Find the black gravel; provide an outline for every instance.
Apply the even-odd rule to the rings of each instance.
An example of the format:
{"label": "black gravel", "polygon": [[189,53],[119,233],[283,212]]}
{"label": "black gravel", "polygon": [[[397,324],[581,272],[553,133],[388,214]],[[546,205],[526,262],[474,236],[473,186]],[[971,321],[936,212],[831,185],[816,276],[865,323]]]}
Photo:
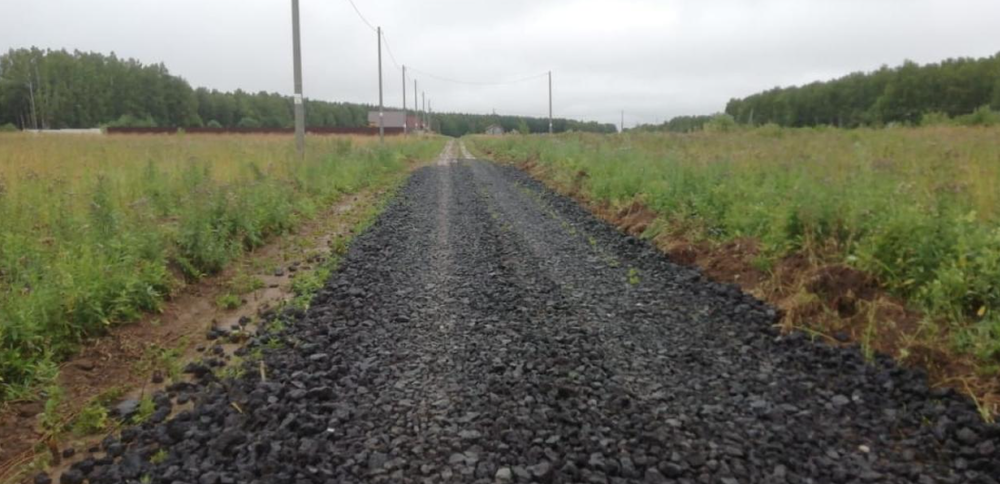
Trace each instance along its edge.
{"label": "black gravel", "polygon": [[[512,482],[563,483],[837,483],[860,482],[939,483],[995,483],[1000,475],[1000,428],[983,424],[973,404],[951,391],[929,389],[924,376],[881,357],[867,364],[858,349],[838,349],[814,343],[802,335],[781,336],[773,327],[775,311],[730,286],[709,282],[695,270],[675,265],[646,243],[621,234],[518,171],[476,160],[420,169],[372,227],[356,239],[342,265],[306,312],[290,309],[277,316],[285,327],[250,342],[263,349],[266,381],[261,380],[258,363],[249,363],[244,377],[218,381],[207,363],[189,366],[199,384],[179,384],[157,400],[158,410],[148,422],[105,441],[100,452],[61,482],[138,482],[143,478],[155,483]],[[194,406],[168,417],[177,397],[194,399]]]}

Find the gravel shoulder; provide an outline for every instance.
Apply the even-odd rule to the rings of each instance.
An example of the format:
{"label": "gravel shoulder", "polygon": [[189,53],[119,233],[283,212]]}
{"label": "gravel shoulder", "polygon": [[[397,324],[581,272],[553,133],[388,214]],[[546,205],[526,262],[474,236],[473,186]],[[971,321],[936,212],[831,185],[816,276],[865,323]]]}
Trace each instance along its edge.
{"label": "gravel shoulder", "polygon": [[262,355],[241,378],[220,380],[205,372],[197,385],[180,384],[156,399],[160,409],[169,409],[180,395],[196,403],[168,419],[166,413],[105,442],[103,451],[62,477],[65,482],[149,482],[214,484],[240,482],[422,482],[657,483],[998,482],[1000,429],[982,423],[972,403],[950,391],[929,389],[924,376],[881,358],[867,364],[858,350],[829,348],[800,335],[780,335],[773,327],[775,311],[731,286],[710,282],[694,269],[676,265],[645,242],[625,236],[516,169],[470,159],[453,159],[465,147],[450,145],[439,164],[418,170],[372,227],[354,241],[342,265],[306,312],[290,309],[271,316],[281,324],[264,325],[245,353]]}

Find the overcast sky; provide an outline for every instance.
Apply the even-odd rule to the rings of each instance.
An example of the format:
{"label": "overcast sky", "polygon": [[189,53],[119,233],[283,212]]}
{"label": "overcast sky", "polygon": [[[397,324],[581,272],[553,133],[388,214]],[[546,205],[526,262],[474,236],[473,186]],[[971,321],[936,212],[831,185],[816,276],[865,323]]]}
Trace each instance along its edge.
{"label": "overcast sky", "polygon": [[[382,25],[397,62],[440,77],[477,82],[505,81],[553,71],[555,116],[619,123],[619,110],[626,111],[626,124],[661,121],[675,115],[712,113],[723,109],[727,100],[772,87],[832,78],[857,70],[870,70],[911,59],[923,63],[959,56],[986,56],[1000,52],[1000,0],[353,0],[372,25]],[[164,62],[171,72],[198,86],[229,90],[292,92],[290,0],[0,0],[0,49],[32,46],[112,52],[148,63]],[[377,37],[359,18],[347,0],[301,0],[305,96],[318,99],[377,103]],[[455,84],[414,72],[435,110],[544,116],[547,112],[547,86],[545,78],[498,86]],[[402,94],[400,72],[385,53],[385,104],[399,106]],[[412,75],[406,94],[412,107]]]}

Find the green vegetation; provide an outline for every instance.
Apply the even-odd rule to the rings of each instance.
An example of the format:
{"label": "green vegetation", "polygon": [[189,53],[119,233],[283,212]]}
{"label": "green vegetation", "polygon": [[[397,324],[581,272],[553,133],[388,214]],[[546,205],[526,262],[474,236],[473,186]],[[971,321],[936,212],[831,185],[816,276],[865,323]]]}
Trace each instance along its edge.
{"label": "green vegetation", "polygon": [[616,209],[638,202],[662,217],[644,236],[654,236],[660,230],[678,231],[693,239],[722,242],[751,237],[760,242],[761,254],[753,265],[767,268],[783,256],[797,251],[838,260],[875,276],[882,286],[930,316],[917,331],[951,335],[953,351],[976,357],[981,373],[994,374],[1000,370],[1000,155],[1000,130],[950,127],[878,130],[784,129],[771,125],[751,130],[718,129],[689,135],[642,134],[613,136],[575,134],[550,137],[473,137],[475,149],[505,161],[532,161],[536,171],[553,183]]}
{"label": "green vegetation", "polygon": [[227,310],[231,310],[236,309],[242,305],[242,301],[239,296],[231,293],[225,293],[216,298],[216,306],[222,309]]}
{"label": "green vegetation", "polygon": [[139,402],[136,412],[131,419],[134,424],[140,424],[146,422],[156,411],[155,403],[150,395],[143,395]]}
{"label": "green vegetation", "polygon": [[240,295],[248,294],[265,287],[264,281],[258,277],[240,270],[228,283],[227,285],[229,289],[233,294]]}
{"label": "green vegetation", "polygon": [[47,432],[55,433],[60,431],[63,424],[60,408],[65,398],[65,391],[59,386],[51,383],[44,391],[46,398],[40,419],[41,427]]}
{"label": "green vegetation", "polygon": [[[143,65],[140,61],[95,53],[32,49],[12,49],[0,56],[0,131],[18,126],[25,128],[89,128],[104,126],[139,127],[201,127],[283,128],[293,126],[293,99],[277,93],[222,92],[203,88],[193,89],[183,78],[171,75],[164,64]],[[492,123],[502,124],[507,131],[526,125],[533,132],[548,132],[548,119],[460,114],[435,114],[432,120],[434,130],[452,136],[483,132]],[[375,107],[364,104],[327,102],[305,99],[306,125],[316,127],[368,127],[368,112]],[[614,132],[614,125],[556,119],[553,127],[558,133],[566,130]],[[32,110],[32,93],[36,106]]]}
{"label": "green vegetation", "polygon": [[[339,235],[329,242],[330,254],[315,267],[308,271],[300,272],[292,283],[292,291],[295,295],[292,304],[302,308],[308,308],[314,295],[319,291],[337,268],[342,258],[347,252],[351,236],[347,235]],[[392,197],[383,197],[380,202],[363,208],[355,216],[354,224],[350,233],[355,234],[363,232],[375,219],[384,208],[385,203]],[[280,331],[282,322],[277,319],[268,330],[273,332]]]}
{"label": "green vegetation", "polygon": [[626,129],[626,131],[640,131],[649,132],[664,131],[682,133],[701,131],[706,123],[712,119],[712,116],[706,115],[697,115],[695,116],[677,116],[661,124],[657,125],[644,124],[632,129]]}
{"label": "green vegetation", "polygon": [[639,272],[636,268],[632,267],[628,270],[627,278],[630,285],[638,285],[641,281],[639,274]]}
{"label": "green vegetation", "polygon": [[84,338],[104,332],[111,325],[131,321],[146,312],[158,310],[162,301],[181,283],[174,273],[190,281],[219,271],[243,252],[261,246],[268,238],[288,232],[342,196],[398,178],[410,160],[434,158],[444,143],[436,138],[389,139],[384,149],[364,138],[334,137],[311,138],[308,156],[300,161],[287,138],[262,136],[198,137],[188,136],[116,137],[59,137],[4,134],[0,154],[0,401],[22,395],[28,385],[55,376],[57,362],[69,355]]}
{"label": "green vegetation", "polygon": [[[445,135],[458,137],[468,134],[484,133],[487,127],[494,124],[502,126],[505,132],[517,131],[522,134],[537,133],[548,133],[548,119],[528,117],[495,115],[482,115],[455,113],[434,113],[433,118],[433,130]],[[553,118],[553,131],[559,133],[570,131],[604,133],[613,133],[618,131],[613,124],[581,121],[561,118]]]}
{"label": "green vegetation", "polygon": [[[966,116],[984,107],[1000,110],[1000,53],[994,56],[979,59],[965,58],[949,59],[939,63],[921,65],[908,61],[896,68],[883,67],[871,73],[858,72],[827,82],[816,82],[800,87],[776,88],[741,99],[732,99],[724,111],[743,124],[760,125],[770,123],[792,127],[826,125],[843,127],[876,126],[898,123],[913,125],[920,124],[924,116],[933,113],[942,113],[950,117]],[[976,117],[964,121],[970,124],[982,124]]]}
{"label": "green vegetation", "polygon": [[165,348],[153,345],[145,350],[143,357],[135,364],[135,369],[139,374],[148,375],[158,371],[171,382],[175,382],[181,379],[183,365],[182,358],[189,344],[187,336],[181,338],[178,344],[172,348]]}
{"label": "green vegetation", "polygon": [[96,400],[91,402],[81,410],[75,419],[72,425],[72,432],[78,436],[84,436],[96,434],[107,429],[109,424],[108,409],[100,402]]}
{"label": "green vegetation", "polygon": [[[1000,53],[992,57],[977,59],[959,58],[922,66],[909,61],[896,68],[883,67],[871,73],[854,73],[838,79],[794,87],[776,88],[740,99],[733,99],[727,104],[724,115],[742,125],[760,126],[811,127],[824,125],[848,128],[899,124],[927,126],[953,125],[966,126],[1000,126]],[[684,133],[713,129],[707,125],[723,120],[719,115],[679,116],[657,125],[641,125],[627,131]]]}
{"label": "green vegetation", "polygon": [[157,450],[150,458],[150,463],[156,465],[163,463],[169,456],[169,452],[165,449],[162,448]]}

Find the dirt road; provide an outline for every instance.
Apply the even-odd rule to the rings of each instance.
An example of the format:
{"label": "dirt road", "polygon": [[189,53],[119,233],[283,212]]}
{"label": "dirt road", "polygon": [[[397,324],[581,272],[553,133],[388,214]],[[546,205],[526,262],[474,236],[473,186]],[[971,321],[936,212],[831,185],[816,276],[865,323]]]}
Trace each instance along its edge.
{"label": "dirt road", "polygon": [[[618,233],[517,170],[483,161],[450,159],[467,151],[454,144],[440,163],[418,170],[371,229],[355,240],[343,264],[306,312],[286,310],[284,329],[255,339],[265,356],[240,378],[218,382],[208,373],[197,388],[177,385],[173,395],[195,395],[195,405],[166,420],[163,415],[105,444],[114,460],[100,453],[71,479],[89,474],[91,482],[136,482],[144,476],[156,483],[454,482],[659,483],[998,482],[1000,430],[980,423],[975,406],[952,392],[929,390],[922,376],[882,360],[867,365],[859,351],[817,345],[800,335],[782,336],[772,328],[774,311],[731,287],[708,282],[694,269],[677,266],[643,242]],[[173,405],[161,396],[160,409]]]}

